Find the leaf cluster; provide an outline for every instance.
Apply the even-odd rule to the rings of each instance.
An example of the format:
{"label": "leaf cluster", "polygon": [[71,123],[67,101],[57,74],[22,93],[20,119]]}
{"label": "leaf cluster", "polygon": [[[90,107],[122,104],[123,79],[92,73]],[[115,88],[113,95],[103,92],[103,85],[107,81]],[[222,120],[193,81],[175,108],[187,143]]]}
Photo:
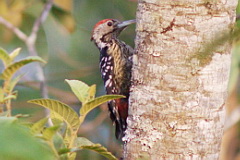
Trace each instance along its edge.
{"label": "leaf cluster", "polygon": [[[30,57],[14,62],[16,56],[18,56],[20,49],[15,50],[9,54],[4,50],[0,48],[0,59],[2,60],[4,67],[3,71],[0,73],[0,77],[3,82],[0,88],[0,102],[1,106],[0,115],[0,124],[2,127],[0,131],[0,141],[8,145],[0,147],[5,149],[0,151],[0,159],[10,160],[13,159],[39,159],[51,160],[55,159],[70,160],[74,160],[76,157],[76,152],[83,149],[86,149],[94,151],[111,160],[117,160],[106,148],[99,144],[96,144],[83,137],[78,136],[78,130],[88,113],[101,104],[111,100],[125,97],[120,95],[106,95],[98,97],[95,97],[96,91],[96,85],[89,86],[81,81],[75,80],[66,80],[73,92],[82,104],[79,113],[74,110],[68,105],[56,100],[50,99],[41,99],[29,100],[28,102],[42,106],[50,110],[50,116],[42,119],[29,125],[25,125],[20,123],[17,116],[13,117],[11,115],[11,100],[17,97],[16,91],[14,91],[14,88],[22,76],[22,75],[14,77],[14,74],[23,66],[32,62],[40,62],[44,63],[46,62],[39,57]],[[14,144],[15,152],[10,148]],[[25,152],[29,152],[29,155]]]}
{"label": "leaf cluster", "polygon": [[[58,154],[59,158],[75,159],[76,155],[75,152],[83,149],[88,149],[96,152],[104,156],[109,159],[113,160],[116,159],[111,153],[107,151],[107,149],[99,144],[95,144],[83,137],[78,137],[77,132],[82,123],[89,112],[101,104],[111,100],[119,98],[123,98],[125,96],[117,95],[106,95],[99,97],[95,98],[96,90],[96,85],[89,86],[81,81],[75,80],[66,80],[70,87],[73,92],[82,104],[82,106],[79,111],[79,114],[75,111],[68,105],[56,100],[50,99],[42,99],[30,100],[29,103],[33,103],[45,107],[51,111],[50,118],[53,122],[53,126],[48,129],[52,130],[53,127],[55,133],[47,134],[42,134],[42,135],[46,140],[50,140],[49,143],[53,143],[49,146],[54,146],[52,139],[52,135],[57,134],[62,138],[62,144],[60,148],[53,148]],[[39,123],[41,128],[43,123],[41,123],[46,121],[45,120],[41,120],[35,125],[33,130],[40,130],[37,124]],[[64,126],[62,132],[56,132],[59,127],[57,126]],[[50,135],[50,137],[47,136]]]}
{"label": "leaf cluster", "polygon": [[0,113],[7,111],[11,116],[11,101],[12,99],[16,99],[17,95],[17,91],[14,91],[14,88],[19,81],[22,76],[23,75],[19,75],[15,77],[14,78],[15,73],[22,67],[28,64],[33,62],[37,62],[46,63],[44,60],[37,56],[33,56],[25,58],[21,60],[15,62],[15,58],[19,55],[20,49],[20,48],[15,49],[15,50],[10,53],[7,53],[4,49],[0,48],[0,60],[2,60],[4,68],[3,69],[0,74],[0,80],[4,81],[3,82],[1,87],[0,85]]}

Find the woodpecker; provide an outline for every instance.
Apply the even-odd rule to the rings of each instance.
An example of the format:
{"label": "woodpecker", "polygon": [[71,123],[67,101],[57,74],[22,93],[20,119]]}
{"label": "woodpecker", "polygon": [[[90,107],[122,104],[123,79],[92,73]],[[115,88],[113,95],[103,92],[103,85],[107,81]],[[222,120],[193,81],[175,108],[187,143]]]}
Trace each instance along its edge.
{"label": "woodpecker", "polygon": [[107,94],[114,94],[123,95],[126,97],[119,99],[113,100],[108,102],[108,106],[110,113],[110,117],[116,126],[115,136],[118,139],[122,138],[127,127],[127,123],[126,121],[128,114],[128,108],[129,90],[131,83],[132,58],[134,51],[130,46],[126,44],[122,41],[118,39],[119,34],[129,25],[135,23],[135,20],[130,20],[121,22],[115,19],[105,19],[98,22],[94,27],[92,33],[91,42],[92,40],[100,51],[100,66],[101,76],[104,82],[105,89]]}

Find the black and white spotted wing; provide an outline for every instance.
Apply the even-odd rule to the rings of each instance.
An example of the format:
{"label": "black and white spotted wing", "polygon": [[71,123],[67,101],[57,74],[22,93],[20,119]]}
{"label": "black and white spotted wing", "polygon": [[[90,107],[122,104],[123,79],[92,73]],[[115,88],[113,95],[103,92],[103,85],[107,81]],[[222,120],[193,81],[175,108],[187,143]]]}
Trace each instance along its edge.
{"label": "black and white spotted wing", "polygon": [[114,62],[113,57],[107,54],[107,46],[100,51],[100,69],[102,78],[104,82],[104,84],[107,94],[117,94],[116,85],[115,87],[114,72]]}

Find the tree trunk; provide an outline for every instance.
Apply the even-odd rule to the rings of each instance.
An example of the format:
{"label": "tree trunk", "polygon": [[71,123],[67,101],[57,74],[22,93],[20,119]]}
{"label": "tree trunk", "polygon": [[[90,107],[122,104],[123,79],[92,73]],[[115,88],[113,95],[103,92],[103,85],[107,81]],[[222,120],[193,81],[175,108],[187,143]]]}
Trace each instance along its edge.
{"label": "tree trunk", "polygon": [[124,138],[126,142],[124,150],[124,159],[129,160],[144,159],[149,160],[170,159],[199,159],[214,160],[219,158],[219,155],[225,117],[225,104],[231,59],[230,51],[231,47],[230,42],[226,42],[227,36],[232,30],[235,20],[235,9],[237,4],[237,0],[217,0],[211,1],[205,0],[201,1],[187,0],[139,0],[138,5],[137,16],[136,41],[135,39],[136,55],[134,58],[132,92],[130,98],[130,103],[127,134]]}

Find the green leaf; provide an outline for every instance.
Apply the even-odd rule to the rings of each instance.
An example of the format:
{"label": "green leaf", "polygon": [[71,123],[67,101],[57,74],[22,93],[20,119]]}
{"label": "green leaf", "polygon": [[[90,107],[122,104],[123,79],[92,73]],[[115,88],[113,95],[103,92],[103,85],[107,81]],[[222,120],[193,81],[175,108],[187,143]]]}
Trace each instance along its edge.
{"label": "green leaf", "polygon": [[86,138],[84,137],[78,137],[75,141],[74,146],[76,147],[89,146],[93,145],[95,144]]}
{"label": "green leaf", "polygon": [[16,99],[17,95],[17,93],[16,92],[7,94],[8,93],[4,92],[4,90],[1,86],[0,88],[0,103],[4,103],[9,100],[12,99]]}
{"label": "green leaf", "polygon": [[[68,148],[61,148],[58,152],[58,153],[60,156],[61,157],[65,157],[63,159],[71,160],[75,160],[76,158],[76,152],[70,150],[72,149]],[[72,153],[69,153],[70,152]],[[70,154],[67,154],[68,153]]]}
{"label": "green leaf", "polygon": [[8,66],[11,61],[11,59],[9,55],[4,49],[0,48],[0,58],[3,62],[5,68]]}
{"label": "green leaf", "polygon": [[37,104],[49,109],[53,112],[57,113],[67,124],[73,131],[77,131],[79,127],[79,118],[77,114],[72,108],[65,104],[59,101],[50,99],[37,99],[35,100],[31,100],[27,102]]}
{"label": "green leaf", "polygon": [[31,131],[34,135],[39,133],[43,131],[44,127],[48,120],[48,118],[44,118],[40,120],[33,124],[31,128]]}
{"label": "green leaf", "polygon": [[120,98],[124,98],[126,96],[118,95],[103,95],[105,96],[98,97],[84,104],[83,105],[80,110],[80,125],[81,125],[85,118],[88,113],[95,108],[101,104],[105,103],[106,102],[111,100]]}
{"label": "green leaf", "polygon": [[40,62],[45,63],[45,61],[39,57],[35,56],[31,56],[33,57],[28,57],[24,59],[14,63],[8,66],[3,72],[0,76],[2,79],[7,80],[11,79],[11,78],[17,70],[18,70],[23,66],[29,63],[34,62]]}
{"label": "green leaf", "polygon": [[16,99],[18,97],[15,95],[8,95],[4,97],[3,102],[4,102],[11,99]]}
{"label": "green leaf", "polygon": [[71,88],[71,89],[73,92],[82,103],[85,103],[87,96],[88,98],[88,93],[89,87],[88,85],[80,81],[76,80],[66,80],[68,79],[64,80],[68,83]]}
{"label": "green leaf", "polygon": [[0,126],[5,125],[7,125],[12,124],[17,122],[17,118],[15,117],[0,117]]}
{"label": "green leaf", "polygon": [[75,160],[76,158],[76,152],[72,152],[71,154],[70,152],[67,159],[70,160]]}
{"label": "green leaf", "polygon": [[50,117],[53,124],[54,125],[61,125],[63,123],[64,119],[62,118],[63,117],[58,114],[54,112],[50,112]]}
{"label": "green leaf", "polygon": [[43,132],[43,138],[49,141],[50,141],[54,138],[53,137],[57,132],[60,127],[61,126],[51,126],[53,127],[46,128]]}
{"label": "green leaf", "polygon": [[112,154],[112,153],[108,151],[107,150],[107,149],[100,144],[93,144],[95,145],[87,146],[83,146],[80,148],[85,149],[86,149],[94,151],[103,156],[109,159],[110,160],[119,160],[113,155]]}
{"label": "green leaf", "polygon": [[72,131],[74,130],[70,127],[72,126],[67,125],[63,125],[64,120],[65,122],[64,118],[55,112],[51,112],[50,114],[51,120],[54,126],[55,125],[60,125],[62,126],[61,130],[63,134],[64,132],[64,136],[63,139],[65,143],[66,146],[68,146],[77,135],[78,134],[74,134],[77,132],[73,133]]}
{"label": "green leaf", "polygon": [[21,51],[21,48],[18,48],[16,49],[9,54],[9,56],[11,60],[11,62],[18,56],[20,51]]}
{"label": "green leaf", "polygon": [[117,158],[108,151],[107,150],[106,148],[99,144],[95,144],[87,139],[83,137],[78,137],[75,142],[76,142],[75,144],[75,148],[72,148],[71,151],[77,151],[82,149],[86,149],[94,151],[103,156],[109,159],[110,160],[117,160]]}
{"label": "green leaf", "polygon": [[7,89],[6,89],[8,93],[11,93],[16,85],[22,77],[24,75],[20,75],[11,80],[9,84],[7,85]]}
{"label": "green leaf", "polygon": [[88,102],[84,105],[81,107],[80,111],[80,115],[85,115],[92,110],[101,104],[105,103],[106,102],[114,99],[125,98],[125,96],[119,95],[103,95],[105,96],[98,97],[93,100],[92,100]]}
{"label": "green leaf", "polygon": [[90,87],[88,91],[88,94],[87,101],[93,100],[95,98],[96,90],[96,85],[95,84],[91,86]]}
{"label": "green leaf", "polygon": [[4,119],[0,118],[0,123],[1,127],[0,132],[0,159],[3,160],[52,160],[56,159],[50,147],[45,143],[44,143],[37,138],[31,135],[31,134],[28,128],[18,123],[16,118],[8,117],[4,117]]}
{"label": "green leaf", "polygon": [[53,143],[55,147],[56,150],[58,151],[65,146],[64,142],[63,137],[59,132],[61,132],[61,128],[63,127],[61,127],[58,132],[54,135],[53,139]]}
{"label": "green leaf", "polygon": [[65,154],[70,152],[72,151],[68,148],[62,148],[58,151],[59,155]]}

